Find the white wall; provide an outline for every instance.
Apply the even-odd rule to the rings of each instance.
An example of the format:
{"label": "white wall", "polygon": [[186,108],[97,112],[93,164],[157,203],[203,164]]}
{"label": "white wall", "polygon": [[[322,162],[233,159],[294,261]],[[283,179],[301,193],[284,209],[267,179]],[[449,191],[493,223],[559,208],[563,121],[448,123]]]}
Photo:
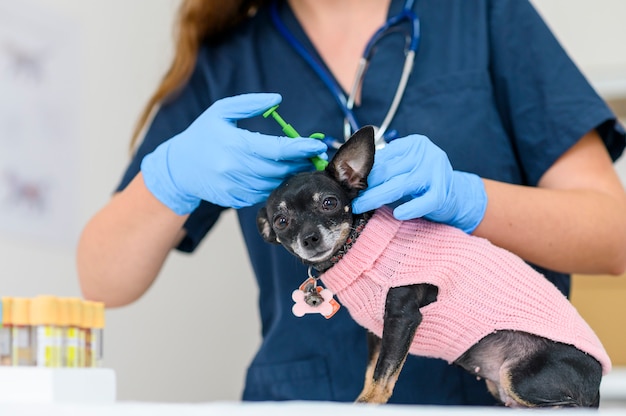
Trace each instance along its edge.
{"label": "white wall", "polygon": [[[115,368],[118,378],[120,399],[145,400],[192,401],[218,399],[237,399],[240,395],[243,373],[258,343],[258,325],[255,313],[256,292],[233,214],[228,214],[195,256],[175,254],[168,262],[160,279],[143,299],[129,307],[108,311],[105,335],[105,365]],[[128,161],[128,141],[137,115],[168,65],[171,52],[171,23],[178,0],[40,0],[43,6],[75,21],[79,28],[81,45],[80,114],[80,191],[79,228],[107,201]],[[76,296],[80,294],[77,283],[73,247],[56,247],[0,233],[0,294],[25,297],[49,292],[61,296]]]}
{"label": "white wall", "polygon": [[[240,396],[245,369],[259,342],[259,325],[256,313],[256,290],[234,215],[230,213],[222,218],[216,228],[193,256],[174,254],[168,261],[160,277],[147,294],[133,306],[107,311],[105,363],[117,371],[120,400],[183,401],[235,400]],[[81,77],[77,81],[80,89],[81,113],[77,121],[80,134],[80,198],[77,222],[79,228],[107,201],[127,162],[127,145],[135,118],[166,67],[171,54],[171,23],[178,0],[40,0],[41,4],[75,21],[80,31],[81,51]],[[593,80],[626,78],[626,54],[621,53],[626,35],[626,25],[621,24],[626,15],[626,3],[622,0],[534,0],[572,56]],[[30,296],[45,293],[67,296],[78,296],[73,247],[58,247],[14,236],[0,235],[0,295]],[[620,164],[621,177],[626,179],[626,169]]]}
{"label": "white wall", "polygon": [[[559,39],[569,54],[600,93],[608,100],[626,100],[626,53],[624,53],[624,43],[626,39],[626,26],[624,22],[626,15],[626,3],[622,0],[530,0],[535,6]],[[622,181],[626,185],[626,157],[622,157],[615,165]],[[622,121],[626,124],[626,114],[619,114]]]}
{"label": "white wall", "polygon": [[573,60],[579,64],[583,71],[594,77],[625,75],[626,56],[623,52],[623,42],[626,38],[626,28],[623,21],[626,16],[626,3],[621,0],[531,0],[570,54]]}

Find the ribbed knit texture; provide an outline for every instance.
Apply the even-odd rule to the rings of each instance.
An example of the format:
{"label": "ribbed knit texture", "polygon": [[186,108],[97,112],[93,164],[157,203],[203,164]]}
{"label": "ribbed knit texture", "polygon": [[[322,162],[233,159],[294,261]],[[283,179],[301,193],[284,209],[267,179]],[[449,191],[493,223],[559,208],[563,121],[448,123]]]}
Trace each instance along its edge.
{"label": "ribbed knit texture", "polygon": [[423,220],[399,221],[394,218],[390,209],[383,207],[376,212],[352,247],[339,262],[321,276],[323,283],[336,294],[356,322],[378,335],[382,336],[385,301],[389,288],[427,282],[439,287],[438,301],[421,308],[423,318],[410,349],[413,354],[444,359],[451,363],[483,337],[498,330],[516,330],[538,335],[559,342],[572,345],[596,358],[602,365],[604,375],[611,370],[611,362],[598,337],[567,299],[553,284],[518,257],[504,249],[495,246],[485,239],[468,235],[453,227]]}

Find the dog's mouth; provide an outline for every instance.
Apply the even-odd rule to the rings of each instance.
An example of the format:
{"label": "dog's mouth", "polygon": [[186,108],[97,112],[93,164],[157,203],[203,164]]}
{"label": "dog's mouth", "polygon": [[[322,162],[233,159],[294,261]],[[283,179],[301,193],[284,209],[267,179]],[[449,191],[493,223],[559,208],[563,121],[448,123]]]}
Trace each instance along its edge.
{"label": "dog's mouth", "polygon": [[314,254],[306,254],[307,257],[303,257],[301,256],[304,261],[311,263],[318,263],[323,262],[331,258],[334,253],[335,252],[336,252],[338,248],[332,247],[331,249],[325,250],[321,252],[318,252]]}
{"label": "dog's mouth", "polygon": [[340,224],[336,227],[331,229],[327,229],[320,226],[318,239],[314,243],[301,239],[294,243],[292,247],[295,254],[305,262],[313,264],[324,262],[330,259],[343,245],[349,234],[350,228],[350,224]]}

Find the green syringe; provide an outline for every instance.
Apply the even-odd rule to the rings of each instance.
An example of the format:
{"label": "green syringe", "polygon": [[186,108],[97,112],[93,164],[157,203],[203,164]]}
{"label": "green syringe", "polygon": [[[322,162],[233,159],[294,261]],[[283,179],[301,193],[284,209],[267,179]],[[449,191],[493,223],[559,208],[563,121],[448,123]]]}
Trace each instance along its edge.
{"label": "green syringe", "polygon": [[[280,105],[275,105],[262,114],[266,118],[271,115],[281,127],[283,132],[290,138],[302,137],[299,133],[276,112],[276,110]],[[314,165],[317,170],[324,171],[329,162],[317,156],[315,156],[310,159]],[[324,139],[324,134],[320,133],[314,133],[308,137],[315,139]]]}

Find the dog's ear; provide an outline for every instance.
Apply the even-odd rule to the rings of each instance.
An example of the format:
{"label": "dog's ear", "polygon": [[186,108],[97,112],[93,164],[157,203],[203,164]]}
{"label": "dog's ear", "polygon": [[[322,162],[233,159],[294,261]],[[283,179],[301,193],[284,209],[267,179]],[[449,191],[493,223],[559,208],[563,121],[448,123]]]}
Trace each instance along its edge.
{"label": "dog's ear", "polygon": [[256,221],[258,230],[261,235],[265,241],[270,243],[279,244],[277,240],[276,234],[271,226],[270,221],[267,215],[266,207],[263,207],[258,211]]}
{"label": "dog's ear", "polygon": [[367,177],[373,167],[375,150],[374,139],[374,128],[371,126],[365,126],[354,133],[342,147],[337,152],[325,170],[346,189],[352,197],[356,197],[357,192],[367,188]]}

